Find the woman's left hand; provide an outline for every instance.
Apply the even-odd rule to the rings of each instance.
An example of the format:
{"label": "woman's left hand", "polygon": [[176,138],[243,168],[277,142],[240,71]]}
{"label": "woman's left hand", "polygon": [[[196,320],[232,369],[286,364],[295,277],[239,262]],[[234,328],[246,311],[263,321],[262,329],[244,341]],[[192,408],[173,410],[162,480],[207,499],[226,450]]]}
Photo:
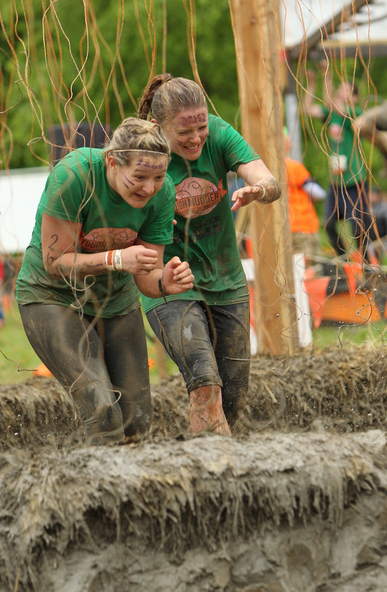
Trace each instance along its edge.
{"label": "woman's left hand", "polygon": [[231,209],[233,212],[238,210],[239,208],[247,205],[253,201],[256,200],[261,203],[270,203],[271,200],[267,201],[265,200],[266,194],[266,190],[264,186],[260,185],[247,185],[235,191],[232,196],[231,201],[234,202]]}
{"label": "woman's left hand", "polygon": [[233,203],[231,210],[234,212],[254,201],[264,204],[269,204],[280,198],[281,194],[281,190],[278,182],[260,158],[241,165],[236,172],[245,181],[245,186],[238,189],[232,195],[231,200]]}

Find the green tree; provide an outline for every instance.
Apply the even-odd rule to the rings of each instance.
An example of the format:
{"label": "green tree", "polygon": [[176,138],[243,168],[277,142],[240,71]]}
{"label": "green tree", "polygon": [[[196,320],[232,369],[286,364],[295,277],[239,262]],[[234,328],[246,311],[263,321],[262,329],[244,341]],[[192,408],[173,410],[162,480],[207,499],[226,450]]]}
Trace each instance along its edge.
{"label": "green tree", "polygon": [[227,2],[210,3],[206,0],[196,0],[194,13],[185,0],[165,0],[151,4],[141,0],[108,3],[104,0],[80,2],[37,0],[11,1],[2,8],[0,20],[6,42],[0,52],[0,103],[1,119],[0,148],[4,167],[13,168],[48,164],[50,152],[50,129],[55,125],[81,121],[108,124],[114,128],[126,116],[135,114],[138,99],[150,76],[165,69],[175,76],[193,77],[196,69],[216,112],[234,124],[238,111],[238,96],[234,42]]}

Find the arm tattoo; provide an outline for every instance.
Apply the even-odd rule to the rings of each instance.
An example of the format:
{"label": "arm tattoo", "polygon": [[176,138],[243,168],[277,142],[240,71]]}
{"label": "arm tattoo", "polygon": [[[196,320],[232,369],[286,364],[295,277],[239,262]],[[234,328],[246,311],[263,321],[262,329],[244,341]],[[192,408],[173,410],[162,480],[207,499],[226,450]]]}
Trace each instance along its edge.
{"label": "arm tattoo", "polygon": [[52,241],[48,246],[48,251],[46,259],[47,265],[50,266],[55,260],[55,258],[51,255],[50,255],[49,251],[52,251],[54,246],[58,241],[59,238],[57,234],[51,235]]}

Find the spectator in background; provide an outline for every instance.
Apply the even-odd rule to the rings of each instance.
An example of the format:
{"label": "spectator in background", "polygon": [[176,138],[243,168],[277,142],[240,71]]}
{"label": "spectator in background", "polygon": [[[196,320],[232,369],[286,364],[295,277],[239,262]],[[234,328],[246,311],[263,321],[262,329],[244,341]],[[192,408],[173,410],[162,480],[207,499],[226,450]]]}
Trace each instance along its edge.
{"label": "spectator in background", "polygon": [[372,143],[381,153],[384,159],[384,163],[383,176],[386,176],[387,172],[387,100],[380,105],[365,111],[357,118],[355,122],[358,127],[361,137],[362,137]]}
{"label": "spectator in background", "polygon": [[373,241],[379,263],[381,263],[383,258],[383,253],[386,249],[387,235],[387,202],[385,197],[378,187],[373,187],[370,193],[370,200],[372,212],[375,218],[375,225],[370,230],[370,240]]}
{"label": "spectator in background", "polygon": [[316,72],[308,71],[308,92],[305,99],[304,106],[305,113],[312,118],[317,118],[324,122],[326,126],[330,150],[330,166],[331,182],[326,201],[325,224],[326,231],[331,244],[338,255],[343,255],[347,252],[347,248],[337,227],[338,222],[347,220],[351,223],[353,239],[358,242],[359,252],[371,262],[374,255],[373,249],[369,246],[368,235],[372,222],[369,206],[367,175],[367,168],[363,162],[355,133],[356,129],[355,120],[361,113],[361,109],[356,105],[358,97],[357,87],[348,81],[343,81],[333,93],[332,82],[325,68],[324,103],[312,101],[315,95],[317,83]]}
{"label": "spectator in background", "polygon": [[320,221],[314,203],[326,199],[326,191],[316,182],[312,179],[310,174],[303,163],[289,157],[292,145],[286,129],[285,130],[285,150],[287,155],[285,161],[288,186],[289,216],[291,230],[293,239],[293,245],[295,252],[303,252],[307,259],[311,259],[315,256],[321,254],[321,246],[319,236],[319,231]]}
{"label": "spectator in background", "polygon": [[[367,110],[358,117],[355,122],[359,130],[360,136],[373,144],[380,152],[384,159],[383,168],[379,173],[380,177],[387,177],[387,100],[381,104]],[[379,264],[383,259],[382,255],[386,248],[387,226],[387,202],[385,197],[378,187],[374,186],[370,192],[370,203],[373,214],[375,218],[375,225],[370,230],[370,240],[373,241]]]}

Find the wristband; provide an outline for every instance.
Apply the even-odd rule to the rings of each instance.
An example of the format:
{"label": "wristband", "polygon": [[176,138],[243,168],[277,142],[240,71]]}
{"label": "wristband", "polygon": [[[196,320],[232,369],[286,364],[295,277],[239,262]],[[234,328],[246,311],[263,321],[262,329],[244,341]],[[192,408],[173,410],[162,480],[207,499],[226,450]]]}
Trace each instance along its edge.
{"label": "wristband", "polygon": [[165,304],[166,303],[168,302],[166,298],[166,292],[164,290],[162,283],[162,278],[159,278],[158,283],[158,285],[159,291],[164,300]]}
{"label": "wristband", "polygon": [[261,194],[260,199],[263,199],[265,196],[266,192],[266,188],[261,185],[257,184],[256,183],[255,187],[259,187],[262,191],[262,196]]}
{"label": "wristband", "polygon": [[114,253],[113,264],[114,262],[114,269],[119,272],[123,270],[122,263],[122,257],[121,250],[115,250]]}
{"label": "wristband", "polygon": [[106,252],[105,259],[105,264],[108,270],[113,270],[115,269],[114,260],[114,250],[109,250],[111,251]]}

